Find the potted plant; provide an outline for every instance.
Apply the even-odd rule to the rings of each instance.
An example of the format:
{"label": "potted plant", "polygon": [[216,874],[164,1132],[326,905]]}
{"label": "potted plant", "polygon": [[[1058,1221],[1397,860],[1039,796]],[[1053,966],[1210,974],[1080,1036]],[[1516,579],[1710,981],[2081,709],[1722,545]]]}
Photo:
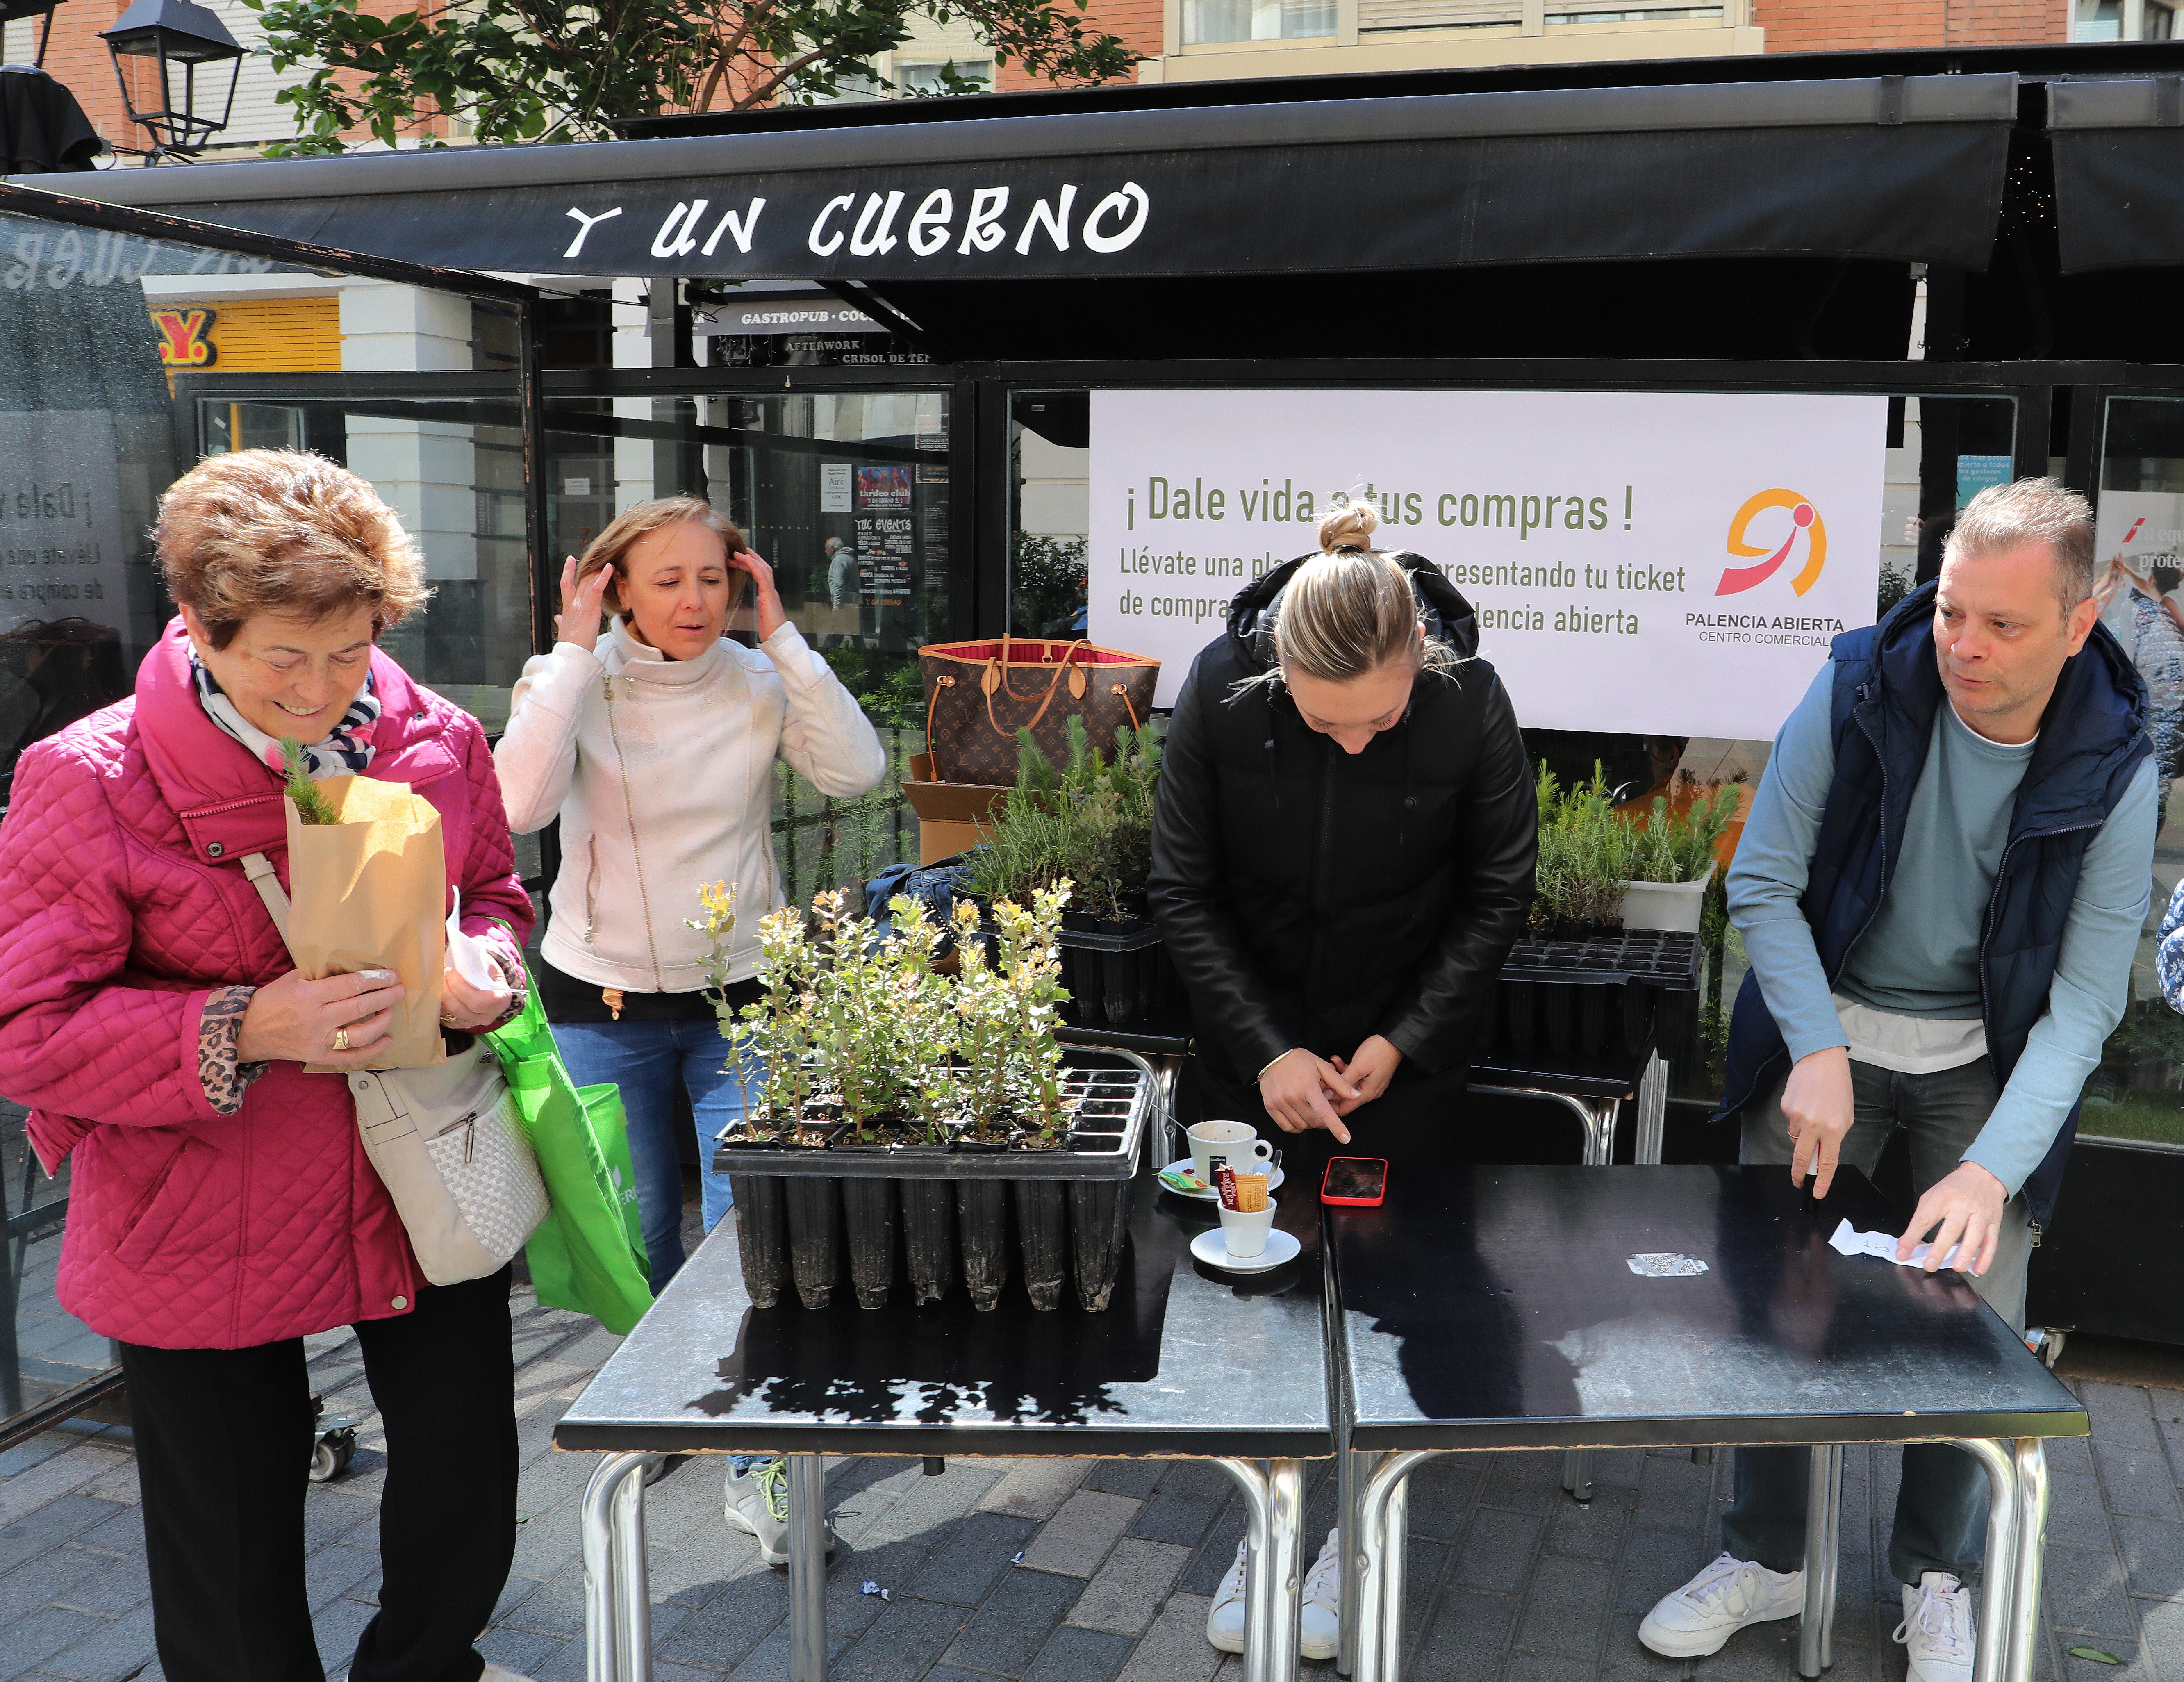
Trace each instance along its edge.
{"label": "potted plant", "polygon": [[966,855],[972,894],[983,900],[1013,899],[1025,904],[1034,892],[1065,880],[1072,883],[1073,904],[1061,928],[1063,978],[1079,1020],[1112,1027],[1148,1016],[1175,1003],[1181,992],[1158,930],[1148,917],[1144,891],[1150,866],[1150,838],[1162,743],[1150,725],[1118,732],[1112,755],[1089,744],[1081,718],[1067,721],[1067,761],[1057,771],[1022,731],[1017,789],[991,822],[980,824],[981,844]]}
{"label": "potted plant", "polygon": [[1706,784],[1687,771],[1679,771],[1671,793],[1656,797],[1642,824],[1631,823],[1633,844],[1619,920],[1623,927],[1698,933],[1704,897],[1718,868],[1717,848],[1741,810],[1742,789],[1739,781]]}
{"label": "potted plant", "polygon": [[[1120,1260],[1128,1189],[1132,1074],[1091,1075],[1064,1057],[1097,1063],[1101,1054],[1066,1053],[1056,1039],[1064,990],[1058,937],[1072,887],[1067,880],[1034,891],[1028,903],[959,904],[951,927],[960,961],[952,977],[934,966],[944,932],[919,902],[895,898],[886,929],[847,911],[840,894],[818,895],[811,914],[777,911],[760,922],[760,1001],[722,1016],[740,1068],[756,1058],[772,1072],[766,1085],[747,1094],[749,1119],[719,1141],[741,1206],[746,1278],[792,1280],[807,1308],[829,1302],[844,1243],[860,1306],[880,1307],[892,1288],[897,1240],[903,1240],[917,1300],[939,1300],[960,1273],[978,1307],[994,1306],[1020,1255],[1028,1292],[1037,1307],[1056,1307],[1074,1262],[1080,1302],[1105,1307]],[[733,895],[717,887],[701,894],[717,969],[733,919]],[[816,1122],[829,1172],[790,1145]],[[1115,1183],[1080,1196],[1075,1181],[1103,1178]],[[1016,1163],[1045,1157],[1053,1168],[1027,1175]]]}
{"label": "potted plant", "polygon": [[1628,808],[1619,808],[1598,764],[1590,779],[1565,790],[1543,762],[1535,785],[1540,815],[1540,852],[1529,938],[1520,941],[1501,972],[1494,1035],[1513,1050],[1595,1055],[1616,1048],[1634,1053],[1649,1041],[1663,993],[1696,986],[1699,916],[1713,870],[1713,849],[1739,808],[1740,791],[1733,785],[1705,785],[1682,777],[1673,797],[1658,797],[1640,822]]}

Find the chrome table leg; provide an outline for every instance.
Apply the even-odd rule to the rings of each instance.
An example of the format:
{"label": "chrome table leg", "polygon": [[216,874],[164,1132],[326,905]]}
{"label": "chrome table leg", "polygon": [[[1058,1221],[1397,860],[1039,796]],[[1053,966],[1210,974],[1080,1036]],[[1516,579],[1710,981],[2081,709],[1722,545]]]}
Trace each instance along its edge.
{"label": "chrome table leg", "polygon": [[589,1682],[645,1682],[649,1675],[649,1596],[644,1532],[644,1473],[660,1456],[628,1451],[604,1457],[589,1479],[581,1506],[581,1532],[585,1586],[587,1675]]}
{"label": "chrome table leg", "polygon": [[1339,1451],[1338,1463],[1340,1542],[1342,1559],[1340,1593],[1340,1647],[1337,1660],[1337,1673],[1347,1677],[1354,1674],[1358,1646],[1357,1607],[1359,1604],[1362,1534],[1361,1512],[1364,1485],[1376,1458],[1372,1454],[1346,1449]]}
{"label": "chrome table leg", "polygon": [[1429,1456],[1431,1450],[1384,1452],[1365,1483],[1359,1518],[1362,1562],[1360,1590],[1355,1612],[1346,1605],[1344,1618],[1355,1617],[1359,1635],[1356,1656],[1355,1682],[1400,1682],[1403,1616],[1401,1557],[1407,1537],[1395,1528],[1404,1520],[1404,1505],[1396,1495],[1413,1468]]}
{"label": "chrome table leg", "polygon": [[785,1455],[788,1492],[788,1563],[790,1582],[791,1682],[824,1682],[827,1654],[824,1594],[826,1575],[823,1456],[814,1452]]}
{"label": "chrome table leg", "polygon": [[1662,1162],[1669,1070],[1666,1061],[1656,1054],[1651,1055],[1640,1084],[1634,1161],[1639,1164],[1657,1165]]}
{"label": "chrome table leg", "polygon": [[1986,1440],[1959,1440],[1954,1444],[1979,1459],[1989,1476],[1990,1506],[1973,1677],[1975,1682],[2002,1682],[2010,1659],[2013,1591],[2019,1572],[2019,1467],[2011,1444]]}
{"label": "chrome table leg", "polygon": [[1280,1458],[1264,1463],[1244,1459],[1223,1458],[1213,1462],[1231,1475],[1245,1497],[1247,1513],[1246,1562],[1246,1627],[1244,1672],[1245,1682],[1296,1682],[1303,1566],[1301,1559],[1303,1476],[1301,1462]]}
{"label": "chrome table leg", "polygon": [[[2017,1497],[2015,1545],[2009,1608],[2010,1646],[2002,1674],[2006,1682],[2030,1682],[2036,1672],[2039,1615],[2044,1568],[2044,1535],[2049,1493],[2043,1443],[2037,1438],[2020,1439],[2014,1445]],[[1999,1562],[1991,1542],[1983,1579],[1991,1585],[1997,1575]]]}
{"label": "chrome table leg", "polygon": [[1804,1603],[1801,1625],[1798,1674],[1807,1679],[1819,1678],[1832,1663],[1831,1634],[1837,1587],[1843,1449],[1840,1444],[1811,1445],[1804,1561]]}

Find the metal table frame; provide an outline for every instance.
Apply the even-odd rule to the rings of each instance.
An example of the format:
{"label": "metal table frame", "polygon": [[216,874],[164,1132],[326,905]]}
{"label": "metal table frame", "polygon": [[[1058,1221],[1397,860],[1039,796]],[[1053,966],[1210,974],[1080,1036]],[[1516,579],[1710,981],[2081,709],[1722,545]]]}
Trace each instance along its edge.
{"label": "metal table frame", "polygon": [[[644,1528],[645,1473],[663,1456],[639,1451],[607,1453],[588,1484],[581,1505],[588,1682],[649,1682],[651,1675],[648,1562]],[[1209,1462],[1228,1473],[1243,1495],[1247,1509],[1246,1627],[1244,1673],[1248,1682],[1296,1682],[1302,1578],[1303,1461],[1297,1459],[1257,1460],[1214,1457]],[[787,1455],[792,1682],[824,1682],[827,1664],[823,1455],[803,1451]]]}
{"label": "metal table frame", "polygon": [[[1338,1669],[1359,1682],[1398,1682],[1401,1668],[1407,1478],[1418,1465],[1436,1454],[1491,1451],[1424,1450],[1370,1451],[1344,1450],[1339,1467],[1345,1554],[1343,1564],[1343,1618]],[[1946,1439],[1979,1459],[1989,1476],[1990,1501],[1974,1682],[2031,1682],[2035,1668],[2048,1491],[2042,1439]],[[1814,1445],[1807,1517],[1805,1590],[1798,1666],[1800,1676],[1818,1679],[1832,1663],[1831,1640],[1839,1562],[1842,1444]]]}

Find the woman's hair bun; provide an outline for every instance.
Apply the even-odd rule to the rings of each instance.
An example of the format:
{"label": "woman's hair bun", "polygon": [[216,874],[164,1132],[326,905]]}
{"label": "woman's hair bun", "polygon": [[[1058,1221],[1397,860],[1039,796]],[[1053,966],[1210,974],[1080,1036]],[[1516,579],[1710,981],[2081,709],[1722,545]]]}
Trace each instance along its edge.
{"label": "woman's hair bun", "polygon": [[1329,513],[1320,522],[1317,532],[1322,552],[1331,554],[1346,549],[1372,551],[1371,537],[1381,521],[1370,503],[1357,500]]}

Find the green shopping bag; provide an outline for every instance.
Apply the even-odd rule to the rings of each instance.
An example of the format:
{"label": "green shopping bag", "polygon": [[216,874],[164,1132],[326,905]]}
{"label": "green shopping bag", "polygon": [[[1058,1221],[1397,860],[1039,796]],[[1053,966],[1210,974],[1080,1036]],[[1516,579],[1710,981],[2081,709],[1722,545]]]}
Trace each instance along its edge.
{"label": "green shopping bag", "polygon": [[538,1300],[545,1305],[592,1315],[614,1334],[627,1334],[653,1302],[621,1101],[615,1085],[575,1087],[559,1054],[533,982],[521,1016],[486,1037],[499,1055],[551,1200],[551,1213],[526,1244],[526,1260]]}

